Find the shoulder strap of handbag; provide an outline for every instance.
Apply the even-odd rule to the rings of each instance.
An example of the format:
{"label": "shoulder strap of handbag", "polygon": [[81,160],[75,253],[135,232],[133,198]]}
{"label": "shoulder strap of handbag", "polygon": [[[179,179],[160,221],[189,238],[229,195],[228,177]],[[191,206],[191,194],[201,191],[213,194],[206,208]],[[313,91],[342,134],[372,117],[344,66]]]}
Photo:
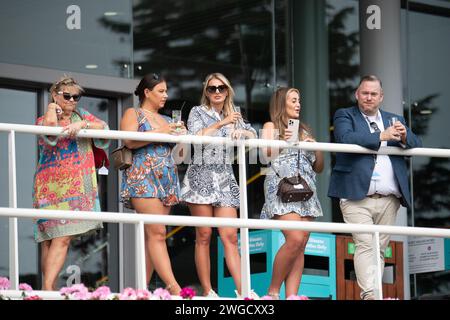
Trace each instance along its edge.
{"label": "shoulder strap of handbag", "polygon": [[[297,149],[297,163],[299,174],[300,172],[300,163],[299,165],[300,159],[300,154],[302,151],[302,149]],[[273,165],[272,168],[272,169],[281,180],[282,178],[277,171]]]}

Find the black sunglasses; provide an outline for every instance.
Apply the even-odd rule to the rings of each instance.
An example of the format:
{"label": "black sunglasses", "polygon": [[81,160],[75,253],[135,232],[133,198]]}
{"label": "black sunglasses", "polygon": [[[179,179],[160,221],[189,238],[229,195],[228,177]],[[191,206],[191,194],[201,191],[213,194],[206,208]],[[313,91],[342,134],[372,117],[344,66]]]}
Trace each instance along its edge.
{"label": "black sunglasses", "polygon": [[58,92],[58,95],[62,95],[65,100],[70,101],[71,97],[76,102],[80,100],[81,99],[81,95],[80,94],[70,95],[72,94],[65,92],[60,92],[62,91]]}
{"label": "black sunglasses", "polygon": [[207,86],[206,91],[211,94],[212,94],[217,92],[218,89],[219,93],[222,93],[228,89],[229,88],[225,85],[220,85],[218,86]]}

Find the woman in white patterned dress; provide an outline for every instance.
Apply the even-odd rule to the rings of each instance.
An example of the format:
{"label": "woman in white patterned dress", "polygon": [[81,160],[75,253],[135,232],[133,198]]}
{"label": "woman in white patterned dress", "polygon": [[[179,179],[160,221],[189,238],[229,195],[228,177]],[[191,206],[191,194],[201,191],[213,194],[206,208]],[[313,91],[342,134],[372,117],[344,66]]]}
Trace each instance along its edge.
{"label": "woman in white patterned dress", "polygon": [[[234,176],[231,163],[227,156],[227,148],[221,145],[195,145],[193,162],[188,168],[181,186],[181,199],[186,202],[193,216],[236,218],[239,205],[239,187]],[[241,115],[237,112],[233,103],[234,91],[226,77],[219,73],[209,74],[204,83],[201,105],[193,107],[188,118],[187,127],[190,134],[204,136],[229,137],[235,133],[238,126],[240,134],[250,138],[256,137],[256,132],[250,125],[243,122]],[[210,277],[210,244],[212,228],[208,227],[196,227],[195,261],[198,275],[205,296],[213,297],[217,295],[212,288]],[[237,228],[217,228],[224,247],[227,266],[234,280],[238,295],[241,291],[241,285],[240,258],[238,249]]]}
{"label": "woman in white patterned dress", "polygon": [[[316,173],[322,172],[324,164],[322,151],[309,151],[294,149],[277,150],[273,148],[267,148],[262,150],[271,163],[264,185],[265,202],[261,215],[261,219],[274,219],[284,221],[311,221],[322,215],[322,210],[316,193],[315,178]],[[304,252],[309,236],[309,232],[297,230],[282,230],[286,242],[281,246],[274,260],[272,278],[268,294],[278,300],[281,286],[285,281],[286,297],[298,294],[304,263]],[[262,139],[271,139],[289,140],[295,134],[287,128],[288,119],[299,119],[301,106],[300,101],[300,92],[294,88],[280,88],[273,94],[270,105],[270,112],[271,122],[264,123]],[[299,172],[314,193],[312,197],[306,201],[283,203],[277,195],[278,185],[282,177],[295,176]],[[301,123],[299,128],[298,136],[300,141],[306,141],[315,142],[308,127]]]}

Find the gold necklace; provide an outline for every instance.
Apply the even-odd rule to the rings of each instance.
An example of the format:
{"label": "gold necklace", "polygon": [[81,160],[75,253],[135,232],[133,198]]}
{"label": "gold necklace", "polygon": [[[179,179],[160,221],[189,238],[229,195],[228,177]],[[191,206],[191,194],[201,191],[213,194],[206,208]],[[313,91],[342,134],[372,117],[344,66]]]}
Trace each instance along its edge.
{"label": "gold necklace", "polygon": [[155,115],[155,112],[148,110],[144,108],[141,108],[142,110],[148,114],[149,114],[150,118],[154,121],[156,125],[156,126],[155,130],[156,129],[160,127],[160,123],[156,120],[154,113]]}

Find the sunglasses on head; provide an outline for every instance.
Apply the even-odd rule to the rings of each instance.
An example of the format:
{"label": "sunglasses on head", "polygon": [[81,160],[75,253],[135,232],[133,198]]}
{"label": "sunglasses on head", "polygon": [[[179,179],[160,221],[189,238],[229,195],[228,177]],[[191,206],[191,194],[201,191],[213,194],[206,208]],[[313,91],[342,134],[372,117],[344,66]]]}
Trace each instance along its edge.
{"label": "sunglasses on head", "polygon": [[225,85],[221,85],[217,86],[207,86],[206,91],[211,94],[216,93],[218,89],[219,94],[220,93],[222,93],[228,89],[229,88]]}
{"label": "sunglasses on head", "polygon": [[62,95],[65,100],[70,101],[71,97],[76,102],[80,100],[81,96],[80,94],[70,95],[72,94],[65,92],[60,92],[62,91],[58,92],[58,95]]}

